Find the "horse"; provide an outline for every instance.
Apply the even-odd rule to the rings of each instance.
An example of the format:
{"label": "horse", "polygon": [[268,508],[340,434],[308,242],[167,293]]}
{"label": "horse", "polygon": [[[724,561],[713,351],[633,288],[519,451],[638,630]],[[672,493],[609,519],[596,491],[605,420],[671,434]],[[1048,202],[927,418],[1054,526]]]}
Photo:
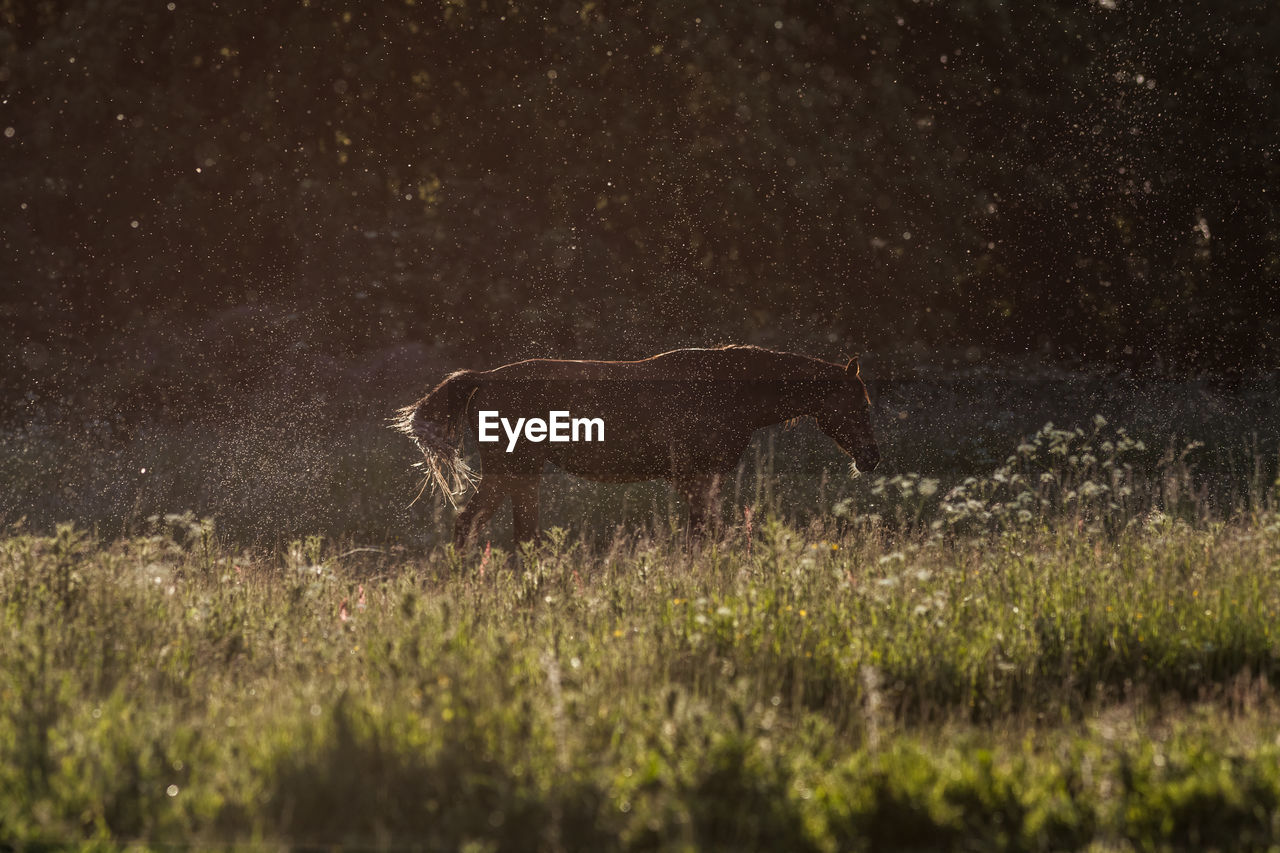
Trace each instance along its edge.
{"label": "horse", "polygon": [[[397,410],[391,427],[413,439],[425,458],[419,465],[428,473],[421,491],[434,484],[452,505],[474,483],[478,490],[456,517],[453,543],[464,549],[509,496],[512,501],[516,542],[537,541],[541,471],[548,462],[574,475],[599,482],[629,482],[664,479],[673,483],[689,504],[691,531],[704,532],[713,493],[735,470],[756,429],[809,416],[853,460],[851,471],[872,472],[880,458],[870,422],[870,403],[856,357],[843,364],[744,344],[718,347],[677,349],[634,361],[527,359],[484,371],[454,371],[417,402]],[[552,413],[590,422],[602,421],[601,440],[541,440],[529,426],[521,443],[508,426]],[[463,419],[478,434],[483,425],[490,440],[479,444],[482,478],[462,460],[459,449]],[[492,441],[496,417],[507,420],[507,433]]]}

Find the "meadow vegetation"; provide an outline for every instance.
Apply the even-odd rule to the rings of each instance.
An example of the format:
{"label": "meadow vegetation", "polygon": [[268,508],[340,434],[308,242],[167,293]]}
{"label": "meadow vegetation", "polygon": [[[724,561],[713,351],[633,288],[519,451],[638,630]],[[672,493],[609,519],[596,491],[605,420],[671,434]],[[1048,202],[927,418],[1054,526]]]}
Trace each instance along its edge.
{"label": "meadow vegetation", "polygon": [[[1280,566],[1280,361],[1277,76],[1280,20],[1264,2],[886,2],[382,3],[0,0],[0,195],[7,199],[0,276],[0,849],[226,846],[499,850],[1280,849],[1280,713],[1275,694]],[[883,458],[877,477],[846,477],[846,461],[810,424],[762,431],[723,494],[721,529],[690,547],[679,501],[664,484],[607,486],[546,474],[543,547],[512,554],[510,511],[500,512],[475,550],[450,549],[451,509],[414,496],[413,449],[385,420],[452,371],[535,357],[640,358],[677,346],[752,343],[834,360],[862,350]]]}
{"label": "meadow vegetation", "polygon": [[681,526],[654,510],[652,523],[594,540],[553,527],[544,546],[510,555],[494,542],[473,550],[317,536],[247,549],[194,513],[154,515],[120,537],[65,524],[42,534],[12,524],[0,545],[0,839],[19,846],[78,842],[499,850],[718,849],[1258,849],[1280,844],[1280,715],[1272,687],[1280,673],[1280,524],[1274,483],[1253,483],[1228,515],[1205,506],[1184,447],[1160,453],[1101,418],[1081,429],[1045,428],[1021,440],[984,476],[948,482],[909,473],[871,479],[804,521],[786,513],[762,485],[740,484],[720,536],[688,547]]}

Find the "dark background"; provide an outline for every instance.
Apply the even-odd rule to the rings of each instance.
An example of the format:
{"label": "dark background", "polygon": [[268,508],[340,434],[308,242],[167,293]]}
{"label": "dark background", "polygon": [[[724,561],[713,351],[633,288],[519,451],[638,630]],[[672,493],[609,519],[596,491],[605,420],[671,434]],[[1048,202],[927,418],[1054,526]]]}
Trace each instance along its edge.
{"label": "dark background", "polygon": [[[62,520],[126,534],[150,514],[195,510],[245,542],[319,531],[376,540],[448,536],[438,499],[415,504],[414,447],[386,429],[388,416],[459,367],[485,368],[531,356],[630,358],[688,344],[753,343],[834,359],[862,350],[887,475],[910,470],[945,480],[983,474],[1044,422],[1090,424],[1096,412],[1148,439],[1154,458],[1201,439],[1200,468],[1221,474],[1224,513],[1273,480],[1277,454],[1280,109],[1276,107],[1280,19],[1266,2],[884,2],[871,4],[656,2],[211,2],[207,0],[0,0],[0,483],[0,523],[47,528]],[[778,511],[814,518],[861,489],[830,442],[802,430],[762,436],[741,469],[743,501],[776,486]],[[548,486],[547,523],[612,529],[633,507],[656,519],[673,499],[658,487],[617,493],[562,478]]]}
{"label": "dark background", "polygon": [[744,341],[833,355],[844,349],[977,347],[1142,370],[1240,372],[1275,367],[1280,239],[1277,186],[1280,20],[1265,2],[994,2],[768,3],[272,2],[18,2],[0,1],[2,314],[7,399],[98,389],[102,396],[166,405],[233,387],[294,351],[344,360],[408,341],[457,360],[488,365],[528,355],[642,356],[673,345]]}

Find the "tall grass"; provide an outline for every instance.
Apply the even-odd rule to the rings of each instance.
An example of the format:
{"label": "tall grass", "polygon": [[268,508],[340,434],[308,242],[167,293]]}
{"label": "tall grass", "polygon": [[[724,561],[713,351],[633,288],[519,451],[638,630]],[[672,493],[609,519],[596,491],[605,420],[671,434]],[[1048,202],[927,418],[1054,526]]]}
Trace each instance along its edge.
{"label": "tall grass", "polygon": [[[782,498],[745,476],[722,538],[687,547],[656,492],[641,531],[587,540],[560,526],[516,560],[498,546],[470,551],[314,535],[247,552],[211,522],[189,513],[153,516],[122,537],[64,525],[48,535],[11,527],[0,548],[0,837],[9,844],[231,844],[492,849],[1006,849],[1263,847],[1280,843],[1279,711],[1272,686],[1280,675],[1280,525],[1273,483],[1255,483],[1239,513],[1219,518],[1198,497],[1188,455],[1153,453],[1100,422],[1080,431],[1045,428],[970,482],[900,474],[859,484],[864,494],[826,492],[836,511],[786,514]],[[737,506],[755,506],[749,529]]]}

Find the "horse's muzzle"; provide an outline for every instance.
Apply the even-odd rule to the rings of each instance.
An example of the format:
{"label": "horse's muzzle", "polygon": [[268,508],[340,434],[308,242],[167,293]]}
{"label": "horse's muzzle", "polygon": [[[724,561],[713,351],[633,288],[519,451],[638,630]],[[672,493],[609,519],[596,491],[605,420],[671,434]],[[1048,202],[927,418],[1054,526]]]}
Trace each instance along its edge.
{"label": "horse's muzzle", "polygon": [[874,446],[857,448],[852,454],[858,471],[865,473],[870,473],[876,468],[881,458],[877,448]]}

